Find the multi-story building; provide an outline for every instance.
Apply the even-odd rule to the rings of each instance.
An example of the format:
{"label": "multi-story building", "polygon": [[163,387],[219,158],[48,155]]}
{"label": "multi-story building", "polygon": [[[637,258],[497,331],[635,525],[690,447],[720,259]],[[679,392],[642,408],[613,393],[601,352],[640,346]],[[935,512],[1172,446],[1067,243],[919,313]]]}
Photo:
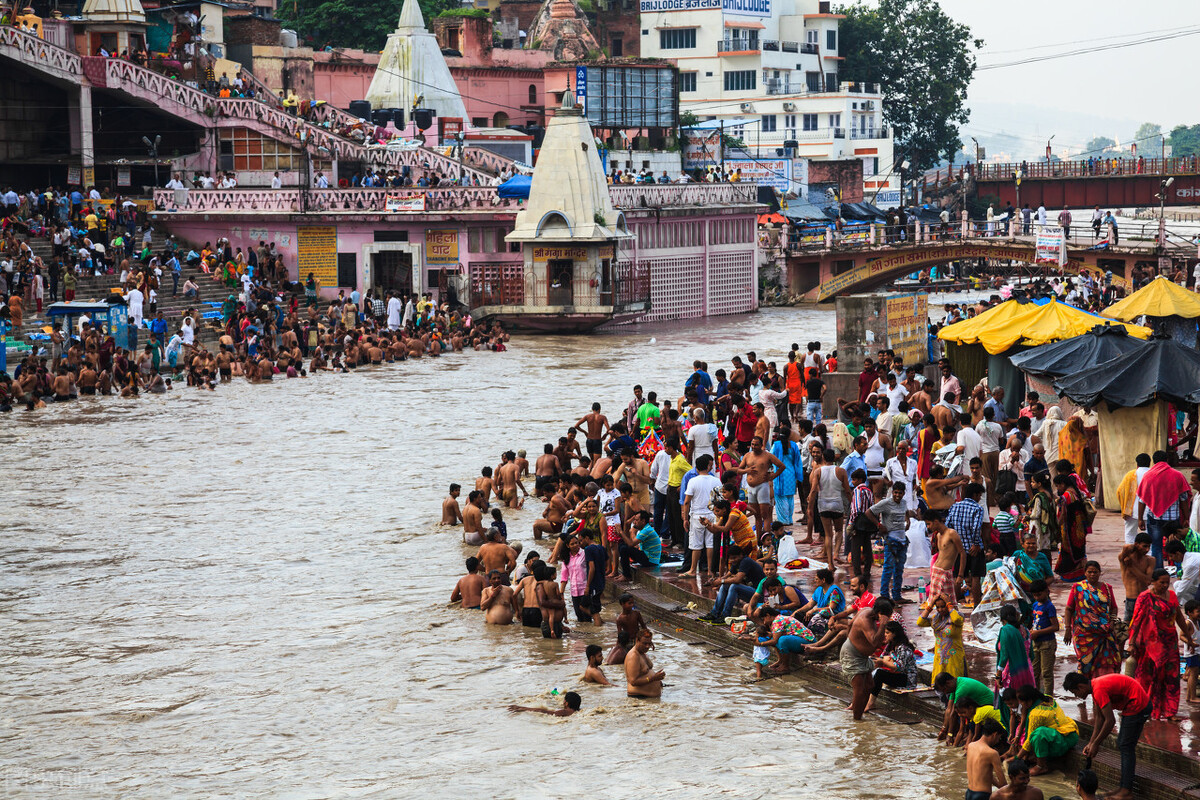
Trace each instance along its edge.
{"label": "multi-story building", "polygon": [[[894,162],[891,132],[883,122],[882,95],[878,84],[853,84],[839,79],[839,23],[843,16],[833,13],[825,0],[641,0],[641,51],[643,56],[671,59],[679,68],[680,111],[691,111],[702,120],[723,122],[724,134],[741,139],[752,160],[761,160],[778,179],[774,185],[803,192],[802,170],[778,162],[860,159],[863,164],[863,196],[884,206],[899,203],[900,178]],[[704,153],[692,153],[691,166],[705,159]]]}

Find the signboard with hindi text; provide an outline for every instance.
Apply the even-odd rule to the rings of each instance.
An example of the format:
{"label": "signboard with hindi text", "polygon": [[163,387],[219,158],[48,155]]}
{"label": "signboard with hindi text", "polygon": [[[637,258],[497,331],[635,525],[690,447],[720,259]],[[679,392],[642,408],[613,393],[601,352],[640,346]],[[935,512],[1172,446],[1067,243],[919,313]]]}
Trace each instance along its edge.
{"label": "signboard with hindi text", "polygon": [[587,248],[576,246],[534,246],[533,251],[533,261],[540,262],[555,260],[562,260],[585,261],[588,257]]}
{"label": "signboard with hindi text", "polygon": [[794,189],[792,179],[792,160],[788,158],[769,159],[758,158],[754,159],[726,159],[725,164],[727,170],[740,172],[740,182],[773,187],[782,193],[786,193]]}
{"label": "signboard with hindi text", "polygon": [[427,230],[425,241],[425,261],[428,266],[439,267],[452,267],[457,266],[459,259],[459,233],[457,229],[448,230]]}
{"label": "signboard with hindi text", "polygon": [[424,193],[390,193],[385,196],[385,210],[389,212],[424,212],[426,207],[426,198]]}
{"label": "signboard with hindi text", "polygon": [[886,297],[886,319],[887,347],[893,350],[896,355],[903,357],[905,364],[924,363],[928,357],[928,312],[927,295],[923,293],[914,293]]}
{"label": "signboard with hindi text", "polygon": [[338,259],[336,226],[303,226],[297,228],[297,253],[298,271],[301,282],[305,281],[310,271],[323,287],[334,287],[338,285]]}
{"label": "signboard with hindi text", "polygon": [[645,13],[723,9],[726,13],[744,16],[771,17],[771,0],[640,0],[640,12]]}
{"label": "signboard with hindi text", "polygon": [[1037,234],[1035,248],[1035,263],[1062,265],[1066,264],[1066,247],[1064,230],[1060,227],[1042,227]]}

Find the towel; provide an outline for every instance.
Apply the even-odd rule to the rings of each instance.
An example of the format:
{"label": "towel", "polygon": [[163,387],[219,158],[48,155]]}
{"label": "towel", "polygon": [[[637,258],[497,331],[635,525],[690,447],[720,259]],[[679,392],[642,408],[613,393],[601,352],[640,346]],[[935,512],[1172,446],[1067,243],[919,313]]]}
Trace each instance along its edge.
{"label": "towel", "polygon": [[1137,490],[1137,496],[1156,517],[1161,517],[1180,496],[1189,491],[1188,482],[1181,473],[1165,462],[1160,462],[1153,465],[1147,472]]}

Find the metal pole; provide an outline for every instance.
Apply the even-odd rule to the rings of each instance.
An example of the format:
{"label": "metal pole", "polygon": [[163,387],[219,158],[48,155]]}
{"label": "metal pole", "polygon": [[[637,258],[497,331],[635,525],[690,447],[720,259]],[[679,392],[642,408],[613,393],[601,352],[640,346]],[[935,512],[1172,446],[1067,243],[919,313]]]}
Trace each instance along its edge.
{"label": "metal pole", "polygon": [[724,144],[724,124],[722,119],[720,122],[720,129],[718,145],[719,148],[721,176],[723,179],[725,171]]}

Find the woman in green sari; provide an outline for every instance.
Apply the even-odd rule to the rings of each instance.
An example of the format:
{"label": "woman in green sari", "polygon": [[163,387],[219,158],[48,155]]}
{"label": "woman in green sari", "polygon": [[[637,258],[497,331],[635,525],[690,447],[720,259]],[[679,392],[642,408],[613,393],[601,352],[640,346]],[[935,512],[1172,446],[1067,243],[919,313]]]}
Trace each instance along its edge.
{"label": "woman in green sari", "polygon": [[1053,574],[1049,559],[1045,553],[1039,551],[1037,537],[1034,533],[1027,533],[1022,542],[1022,549],[1017,550],[1014,554],[1017,564],[1016,576],[1025,590],[1036,580],[1042,580],[1048,583],[1053,581]]}
{"label": "woman in green sari", "polygon": [[[1016,606],[1006,605],[1000,609],[1000,619],[1002,623],[997,639],[996,682],[999,687],[1016,689],[1035,684],[1033,673],[1028,653],[1027,637],[1021,626],[1021,615]],[[1000,708],[1003,724],[1008,728],[1008,706],[1002,703]]]}

